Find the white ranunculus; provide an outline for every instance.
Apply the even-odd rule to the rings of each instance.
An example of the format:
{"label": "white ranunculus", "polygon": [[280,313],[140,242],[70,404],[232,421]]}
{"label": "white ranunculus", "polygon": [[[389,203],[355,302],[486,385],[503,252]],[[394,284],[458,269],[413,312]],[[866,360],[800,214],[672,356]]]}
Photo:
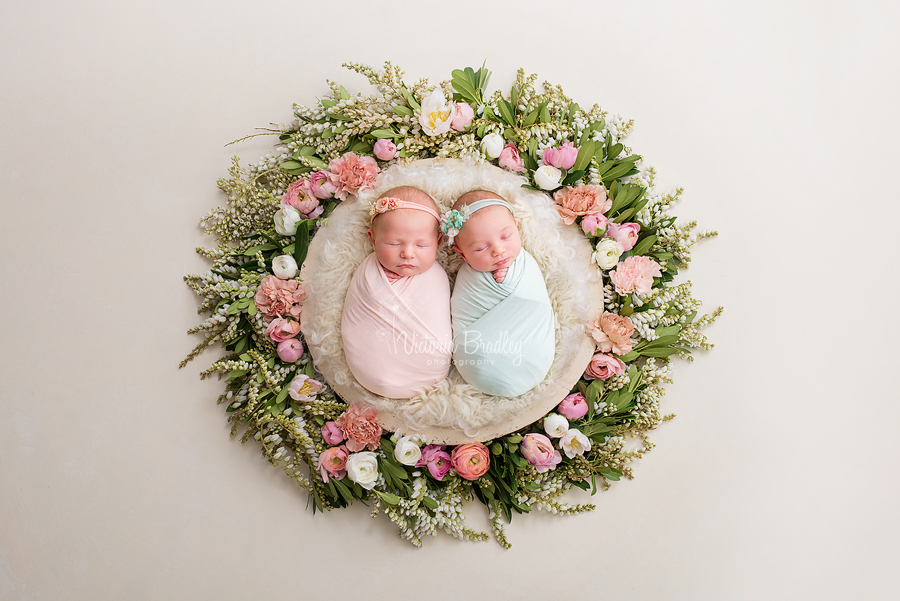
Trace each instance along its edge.
{"label": "white ranunculus", "polygon": [[297,229],[297,225],[303,218],[296,209],[288,205],[281,205],[274,215],[274,220],[276,232],[280,235],[285,236],[295,235]]}
{"label": "white ranunculus", "polygon": [[273,259],[272,264],[273,272],[275,276],[281,279],[290,279],[297,275],[298,271],[298,267],[294,258],[290,255],[282,255]]}
{"label": "white ranunculus", "polygon": [[596,245],[596,251],[592,253],[592,261],[598,264],[601,269],[608,270],[614,267],[618,264],[619,258],[624,251],[624,247],[618,242],[611,238],[604,238]]}
{"label": "white ranunculus", "polygon": [[431,95],[422,100],[421,105],[421,111],[419,121],[425,133],[431,136],[436,136],[448,132],[450,129],[454,110],[453,103],[447,103],[442,91],[438,88],[433,91]]}
{"label": "white ranunculus", "polygon": [[505,145],[504,139],[498,133],[490,133],[482,139],[481,146],[481,150],[491,159],[497,159],[500,155]]}
{"label": "white ranunculus", "polygon": [[543,427],[545,431],[550,438],[559,438],[566,434],[569,429],[569,421],[563,416],[558,414],[552,413],[544,417],[544,423]]}
{"label": "white ranunculus", "polygon": [[421,448],[413,441],[411,436],[402,436],[397,442],[394,449],[394,457],[402,464],[408,466],[413,466],[417,463],[421,456]]}
{"label": "white ranunculus", "polygon": [[582,455],[587,451],[591,450],[591,440],[576,428],[570,428],[560,440],[560,446],[570,460],[578,455]]}
{"label": "white ranunculus", "polygon": [[347,474],[352,481],[357,483],[365,489],[370,491],[375,485],[378,478],[377,459],[375,453],[370,451],[364,451],[351,454],[347,461],[346,466]]}
{"label": "white ranunculus", "polygon": [[543,165],[534,172],[534,181],[542,190],[552,190],[558,187],[562,176],[562,174],[560,170],[550,165]]}

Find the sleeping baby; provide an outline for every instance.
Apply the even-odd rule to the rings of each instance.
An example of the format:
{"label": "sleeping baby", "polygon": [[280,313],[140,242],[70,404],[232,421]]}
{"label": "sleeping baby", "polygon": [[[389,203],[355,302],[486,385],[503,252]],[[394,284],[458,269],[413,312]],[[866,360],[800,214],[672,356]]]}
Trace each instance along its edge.
{"label": "sleeping baby", "polygon": [[371,226],[367,233],[375,250],[363,261],[355,273],[345,298],[341,327],[343,346],[348,365],[356,380],[366,389],[384,397],[406,399],[447,377],[451,360],[450,289],[447,275],[435,259],[441,237],[436,203],[425,193],[415,188],[404,186],[389,190],[377,200],[371,210]]}
{"label": "sleeping baby", "polygon": [[554,316],[544,280],[536,261],[522,246],[512,206],[497,195],[486,191],[474,191],[463,195],[443,218],[441,228],[465,262],[458,272],[450,303],[453,339],[453,359],[459,373],[468,384],[487,394],[506,397],[517,396],[530,390],[545,378],[553,361],[555,349]]}

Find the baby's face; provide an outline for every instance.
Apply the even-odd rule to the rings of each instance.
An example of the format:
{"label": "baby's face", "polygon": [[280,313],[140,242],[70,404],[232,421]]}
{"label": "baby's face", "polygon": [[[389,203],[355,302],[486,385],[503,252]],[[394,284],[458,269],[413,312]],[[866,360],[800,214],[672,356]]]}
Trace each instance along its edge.
{"label": "baby's face", "polygon": [[454,247],[472,268],[481,272],[492,272],[509,266],[521,250],[521,241],[516,222],[507,208],[500,206],[489,206],[472,214],[463,226],[455,239]]}
{"label": "baby's face", "polygon": [[385,268],[403,277],[418,275],[427,271],[431,268],[435,260],[439,241],[435,219],[428,214],[418,210],[396,209],[378,216],[368,234],[373,243],[377,260]]}

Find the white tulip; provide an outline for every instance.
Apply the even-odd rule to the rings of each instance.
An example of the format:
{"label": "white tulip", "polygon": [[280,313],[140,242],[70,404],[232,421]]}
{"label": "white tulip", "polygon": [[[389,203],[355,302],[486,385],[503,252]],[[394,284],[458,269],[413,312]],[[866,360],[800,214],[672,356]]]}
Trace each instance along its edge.
{"label": "white tulip", "polygon": [[545,431],[550,438],[559,438],[565,435],[569,428],[569,422],[565,417],[559,414],[551,413],[544,418],[544,423],[543,427]]}
{"label": "white tulip", "polygon": [[505,145],[504,139],[498,133],[490,133],[482,139],[481,146],[481,150],[491,159],[495,159],[499,157]]}
{"label": "white tulip", "polygon": [[438,88],[433,91],[431,95],[423,99],[421,103],[421,109],[419,121],[425,133],[431,136],[436,136],[447,132],[450,130],[454,109],[453,103],[448,104],[441,90]]}
{"label": "white tulip", "polygon": [[302,217],[296,209],[288,205],[281,205],[274,215],[274,220],[276,232],[280,235],[285,236],[295,235],[298,223],[302,220]]}
{"label": "white tulip", "polygon": [[534,172],[534,181],[542,190],[552,190],[558,187],[562,176],[562,174],[560,170],[550,165],[543,165]]}
{"label": "white tulip", "polygon": [[608,270],[616,266],[621,255],[624,251],[624,247],[618,242],[611,238],[604,238],[596,245],[596,250],[592,255],[592,261],[598,264],[601,269]]}
{"label": "white tulip", "polygon": [[421,448],[413,441],[411,436],[402,436],[397,442],[394,449],[394,455],[398,462],[407,466],[413,466],[417,463],[421,456]]}
{"label": "white tulip", "polygon": [[375,453],[370,451],[363,451],[350,455],[347,461],[346,468],[348,476],[352,481],[357,483],[365,489],[370,491],[375,485],[378,478],[377,459]]}
{"label": "white tulip", "polygon": [[592,446],[589,438],[581,433],[576,427],[568,430],[560,441],[560,445],[567,457],[571,459],[578,455],[583,455],[586,451],[590,451]]}
{"label": "white tulip", "polygon": [[272,264],[273,271],[275,276],[281,279],[290,279],[297,275],[298,271],[298,267],[294,258],[290,255],[282,255],[273,259]]}

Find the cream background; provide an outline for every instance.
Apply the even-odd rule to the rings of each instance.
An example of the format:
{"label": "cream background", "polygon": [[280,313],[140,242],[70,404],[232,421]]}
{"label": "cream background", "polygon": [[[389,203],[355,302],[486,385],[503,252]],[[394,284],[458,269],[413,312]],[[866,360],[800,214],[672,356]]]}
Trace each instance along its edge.
{"label": "cream background", "polygon": [[[893,2],[571,2],[554,9],[544,2],[459,2],[423,9],[420,3],[178,2],[8,2],[0,4],[0,251],[2,255],[0,334],[0,600],[334,598],[532,599],[551,595],[574,599],[893,599],[898,592],[898,444],[896,282],[898,80],[900,8]],[[399,62],[410,80],[426,75],[434,81],[487,58],[495,87],[507,87],[519,65],[563,87],[571,97],[636,119],[630,144],[659,169],[661,184],[687,189],[677,215],[722,232],[718,239],[699,245],[689,276],[708,308],[725,305],[725,316],[708,332],[718,349],[691,365],[679,365],[664,406],[679,417],[656,431],[657,449],[635,466],[636,477],[594,497],[598,511],[578,517],[517,516],[508,530],[513,550],[438,536],[419,551],[398,539],[387,519],[369,520],[364,507],[314,518],[294,484],[250,446],[230,439],[222,408],[213,403],[221,385],[197,378],[211,353],[179,372],[177,364],[196,342],[183,332],[197,322],[195,298],[180,276],[206,268],[192,248],[207,242],[195,223],[221,199],[214,184],[226,172],[232,152],[254,160],[269,147],[266,138],[227,148],[223,144],[291,116],[291,102],[310,103],[332,77],[354,91],[365,90],[363,80],[340,69],[341,61]],[[481,508],[471,505],[472,526],[486,526]]]}

